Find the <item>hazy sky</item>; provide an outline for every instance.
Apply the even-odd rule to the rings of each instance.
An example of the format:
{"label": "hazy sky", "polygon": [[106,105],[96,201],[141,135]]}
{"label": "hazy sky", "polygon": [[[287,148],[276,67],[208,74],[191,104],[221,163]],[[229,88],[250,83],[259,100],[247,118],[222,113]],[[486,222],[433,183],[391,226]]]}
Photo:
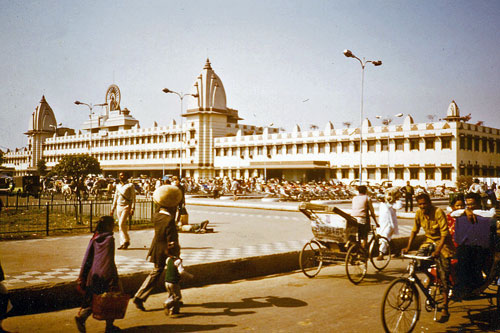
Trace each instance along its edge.
{"label": "hazy sky", "polygon": [[266,125],[272,123],[289,131],[297,123],[306,131],[312,123],[322,128],[331,120],[337,129],[347,120],[359,126],[361,65],[354,59],[344,57],[343,50],[350,49],[359,57],[384,61],[381,67],[366,66],[365,75],[365,115],[378,125],[375,115],[411,114],[418,123],[426,121],[428,115],[445,116],[448,105],[454,98],[463,114],[473,113],[471,122],[484,121],[485,125],[500,128],[499,106],[500,102],[500,1],[290,1],[233,1],[22,1],[0,0],[0,148],[24,147],[31,114],[44,94],[59,123],[78,130],[88,117],[88,108],[74,105],[75,100],[103,104],[107,87],[114,82],[122,92],[121,108],[127,107],[143,127],[150,127],[155,120],[161,125],[169,124],[173,118],[179,119],[180,108],[177,96],[164,94],[161,88],[188,92],[209,56],[213,68],[224,84],[228,107],[238,109],[244,124]]}

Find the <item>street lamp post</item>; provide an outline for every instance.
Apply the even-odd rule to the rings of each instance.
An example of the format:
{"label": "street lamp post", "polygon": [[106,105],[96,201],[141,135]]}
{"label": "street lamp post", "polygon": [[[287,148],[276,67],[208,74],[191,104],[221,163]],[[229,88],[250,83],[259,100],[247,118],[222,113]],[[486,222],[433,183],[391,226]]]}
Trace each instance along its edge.
{"label": "street lamp post", "polygon": [[51,124],[50,123],[49,127],[54,128],[54,131],[57,136],[57,131],[58,127],[59,127],[63,124],[61,123],[55,125]]}
{"label": "street lamp post", "polygon": [[182,178],[183,170],[182,171],[183,165],[182,166],[183,156],[182,158],[183,150],[183,101],[184,97],[189,96],[191,96],[196,98],[200,95],[196,94],[192,94],[188,93],[184,94],[182,92],[180,93],[173,91],[165,87],[162,91],[165,93],[172,93],[177,95],[180,99],[180,103],[181,113],[180,111],[181,118],[181,122],[180,126],[181,130],[180,139],[180,160],[179,167],[180,165],[179,174],[179,179],[181,179]]}
{"label": "street lamp post", "polygon": [[362,70],[361,87],[361,95],[360,118],[360,148],[359,146],[360,151],[360,155],[359,176],[359,183],[361,186],[362,180],[362,133],[363,113],[363,104],[364,82],[364,71],[366,64],[371,63],[375,66],[379,66],[382,65],[382,61],[379,60],[375,61],[370,60],[366,61],[364,57],[362,60],[356,56],[349,50],[345,49],[343,53],[347,57],[356,59],[360,62]]}
{"label": "street lamp post", "polygon": [[264,180],[267,184],[267,159],[269,155],[268,153],[267,144],[267,136],[269,131],[268,128],[274,125],[274,123],[270,123],[270,124],[266,126],[267,131],[264,139],[264,154],[265,152],[264,159]]}
{"label": "street lamp post", "polygon": [[98,106],[106,106],[109,104],[107,103],[96,104],[94,105],[91,103],[87,103],[81,102],[77,100],[77,101],[74,102],[74,104],[79,105],[86,105],[89,109],[89,116],[90,128],[89,147],[89,155],[92,156],[92,115],[94,114],[92,110],[93,110],[93,107]]}
{"label": "street lamp post", "polygon": [[[390,139],[389,130],[387,133],[387,179],[389,182],[390,178]],[[378,115],[377,114],[376,118],[381,120],[382,124],[388,127],[392,121],[393,119],[390,117],[383,118],[382,116]],[[399,118],[403,116],[403,113],[399,113],[394,116]]]}

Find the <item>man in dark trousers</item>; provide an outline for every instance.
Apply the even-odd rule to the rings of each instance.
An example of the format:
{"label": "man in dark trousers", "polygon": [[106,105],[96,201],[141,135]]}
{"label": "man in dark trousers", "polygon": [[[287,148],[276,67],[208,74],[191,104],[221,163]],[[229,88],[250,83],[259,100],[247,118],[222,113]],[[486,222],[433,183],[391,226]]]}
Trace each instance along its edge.
{"label": "man in dark trousers", "polygon": [[167,257],[167,250],[169,246],[179,246],[178,235],[175,220],[175,216],[177,207],[182,198],[182,193],[177,186],[170,185],[165,185],[156,189],[153,194],[153,199],[157,206],[157,211],[153,214],[152,219],[155,231],[153,240],[147,256],[150,262],[154,263],[154,269],[148,276],[134,296],[133,302],[139,310],[145,311],[144,303],[160,279],[162,272],[164,271]]}
{"label": "man in dark trousers", "polygon": [[405,212],[408,212],[408,208],[409,208],[411,213],[413,210],[413,204],[414,188],[410,185],[410,181],[407,181],[407,185],[400,190],[403,192],[405,199]]}

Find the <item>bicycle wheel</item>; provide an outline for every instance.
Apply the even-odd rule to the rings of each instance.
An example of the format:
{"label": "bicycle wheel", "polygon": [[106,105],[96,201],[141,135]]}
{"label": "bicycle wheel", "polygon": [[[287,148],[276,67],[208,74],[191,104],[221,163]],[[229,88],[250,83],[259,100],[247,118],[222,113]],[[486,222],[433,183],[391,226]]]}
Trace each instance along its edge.
{"label": "bicycle wheel", "polygon": [[299,258],[299,264],[302,271],[307,277],[312,278],[318,274],[322,267],[323,261],[322,256],[322,252],[320,244],[314,240],[309,241],[311,242],[306,243],[300,253]]}
{"label": "bicycle wheel", "polygon": [[367,272],[367,257],[365,251],[361,249],[358,244],[354,244],[348,249],[346,257],[345,262],[346,273],[349,280],[354,284],[359,284],[364,278]]}
{"label": "bicycle wheel", "polygon": [[[375,268],[380,271],[387,267],[391,259],[391,250],[389,240],[385,237],[376,235],[370,243],[369,252],[370,261]],[[383,259],[378,258],[382,254]],[[380,251],[382,248],[382,252]]]}
{"label": "bicycle wheel", "polygon": [[381,310],[382,321],[385,332],[411,332],[415,327],[420,315],[420,304],[418,291],[414,283],[405,278],[399,278],[392,282],[384,293]]}

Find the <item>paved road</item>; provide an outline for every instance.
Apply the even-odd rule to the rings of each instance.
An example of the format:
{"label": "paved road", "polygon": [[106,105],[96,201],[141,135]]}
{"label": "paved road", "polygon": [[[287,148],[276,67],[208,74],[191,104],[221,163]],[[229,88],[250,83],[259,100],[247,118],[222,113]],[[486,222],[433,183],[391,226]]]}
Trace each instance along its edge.
{"label": "paved road", "polygon": [[[199,234],[181,233],[180,240],[182,247],[182,255],[187,265],[279,253],[298,251],[312,236],[309,220],[301,213],[296,211],[188,205],[191,223],[200,222],[206,219],[210,221],[209,227],[215,228],[215,233]],[[12,289],[52,282],[74,281],[78,276],[82,258],[91,234],[84,234],[75,236],[51,237],[39,239],[0,242],[0,250],[3,269],[7,272],[6,281],[8,288]],[[116,261],[120,275],[150,270],[152,265],[144,259],[154,234],[152,229],[131,231],[132,244],[128,251],[116,251]],[[411,220],[401,219],[401,236],[408,235],[411,229]],[[297,203],[285,207],[297,208]],[[275,203],[274,208],[283,206]]]}
{"label": "paved road", "polygon": [[[388,268],[381,274],[376,274],[370,265],[369,274],[364,282],[357,286],[352,285],[346,278],[343,266],[328,267],[322,270],[316,278],[308,279],[301,273],[293,273],[256,279],[238,281],[227,284],[221,284],[183,290],[183,296],[186,306],[181,309],[182,315],[176,318],[165,318],[162,309],[162,304],[166,297],[165,293],[152,295],[146,304],[148,312],[140,312],[130,302],[125,319],[114,322],[126,332],[203,332],[207,331],[230,332],[250,331],[263,332],[383,332],[379,311],[383,293],[392,279],[403,274],[407,263],[400,260],[393,260]],[[454,303],[450,305],[451,319],[444,324],[434,322],[431,315],[422,309],[421,318],[414,332],[477,332],[494,331],[500,327],[491,325],[493,315],[486,299],[472,302]],[[61,311],[9,318],[4,321],[4,328],[10,331],[23,332],[76,332],[73,319],[79,309],[75,308]],[[88,332],[102,332],[105,324],[90,318],[87,325]]]}

